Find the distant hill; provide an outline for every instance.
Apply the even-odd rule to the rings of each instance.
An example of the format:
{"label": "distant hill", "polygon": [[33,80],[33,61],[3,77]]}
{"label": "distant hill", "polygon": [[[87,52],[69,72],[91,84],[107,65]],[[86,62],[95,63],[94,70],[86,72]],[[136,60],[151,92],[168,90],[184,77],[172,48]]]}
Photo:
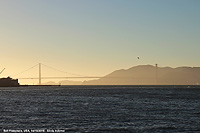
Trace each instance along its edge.
{"label": "distant hill", "polygon": [[49,82],[42,83],[42,85],[82,85],[82,82],[80,81],[74,81],[68,80],[64,80],[62,81],[61,81],[57,83],[53,81],[49,81]]}
{"label": "distant hill", "polygon": [[102,78],[96,80],[86,81],[81,84],[86,85],[195,85],[200,83],[200,67],[180,67],[176,68],[166,67],[157,67],[157,71],[155,66],[149,65],[140,65],[125,70],[123,69],[115,71],[107,75]]}
{"label": "distant hill", "polygon": [[68,80],[64,80],[59,82],[61,86],[62,85],[81,85],[83,83],[80,81],[74,81]]}
{"label": "distant hill", "polygon": [[49,82],[42,83],[42,85],[59,85],[59,84],[53,81],[49,81]]}

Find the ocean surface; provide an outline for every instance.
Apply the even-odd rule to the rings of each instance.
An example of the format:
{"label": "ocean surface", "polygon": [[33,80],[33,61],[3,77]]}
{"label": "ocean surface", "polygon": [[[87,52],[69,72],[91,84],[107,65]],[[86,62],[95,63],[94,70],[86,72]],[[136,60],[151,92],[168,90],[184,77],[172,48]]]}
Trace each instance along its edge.
{"label": "ocean surface", "polygon": [[70,132],[101,132],[115,133],[138,132],[170,132],[168,133],[177,132],[200,132],[200,86],[122,86],[51,86],[41,87],[14,87],[0,88],[0,132]]}

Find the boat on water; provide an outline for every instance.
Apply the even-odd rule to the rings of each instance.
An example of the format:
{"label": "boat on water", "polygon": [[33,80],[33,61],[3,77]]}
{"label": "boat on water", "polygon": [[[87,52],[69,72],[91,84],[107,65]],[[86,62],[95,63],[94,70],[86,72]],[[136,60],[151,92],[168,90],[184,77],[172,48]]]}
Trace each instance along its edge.
{"label": "boat on water", "polygon": [[9,77],[5,78],[0,78],[0,87],[16,87],[20,86],[18,82],[18,79],[13,79]]}

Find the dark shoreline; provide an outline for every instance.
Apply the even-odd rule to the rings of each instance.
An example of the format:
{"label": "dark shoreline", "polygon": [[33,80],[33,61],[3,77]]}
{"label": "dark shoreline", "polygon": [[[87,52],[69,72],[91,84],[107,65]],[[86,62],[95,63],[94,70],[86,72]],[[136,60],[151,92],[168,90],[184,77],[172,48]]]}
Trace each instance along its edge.
{"label": "dark shoreline", "polygon": [[74,87],[72,86],[76,87],[78,86],[85,87],[83,86],[88,87],[100,86],[105,87],[182,87],[186,88],[185,87],[187,88],[200,87],[200,85],[21,85],[18,87],[30,87],[28,86],[32,87],[36,87],[41,86],[39,87],[52,86],[64,86],[62,87],[66,86],[70,86]]}
{"label": "dark shoreline", "polygon": [[6,87],[17,87],[15,88],[22,87],[74,87],[72,88],[77,87],[87,87],[91,88],[96,87],[103,87],[101,88],[110,87],[125,87],[140,88],[149,88],[147,87],[152,88],[199,88],[200,90],[200,85],[21,85],[17,86],[0,86],[0,88],[4,87],[8,88]]}

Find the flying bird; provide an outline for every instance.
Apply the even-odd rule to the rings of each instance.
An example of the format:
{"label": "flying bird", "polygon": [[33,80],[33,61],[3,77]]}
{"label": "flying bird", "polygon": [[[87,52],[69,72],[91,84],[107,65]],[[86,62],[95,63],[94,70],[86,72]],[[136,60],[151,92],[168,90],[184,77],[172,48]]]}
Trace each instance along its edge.
{"label": "flying bird", "polygon": [[140,59],[139,55],[137,58],[138,59]]}

